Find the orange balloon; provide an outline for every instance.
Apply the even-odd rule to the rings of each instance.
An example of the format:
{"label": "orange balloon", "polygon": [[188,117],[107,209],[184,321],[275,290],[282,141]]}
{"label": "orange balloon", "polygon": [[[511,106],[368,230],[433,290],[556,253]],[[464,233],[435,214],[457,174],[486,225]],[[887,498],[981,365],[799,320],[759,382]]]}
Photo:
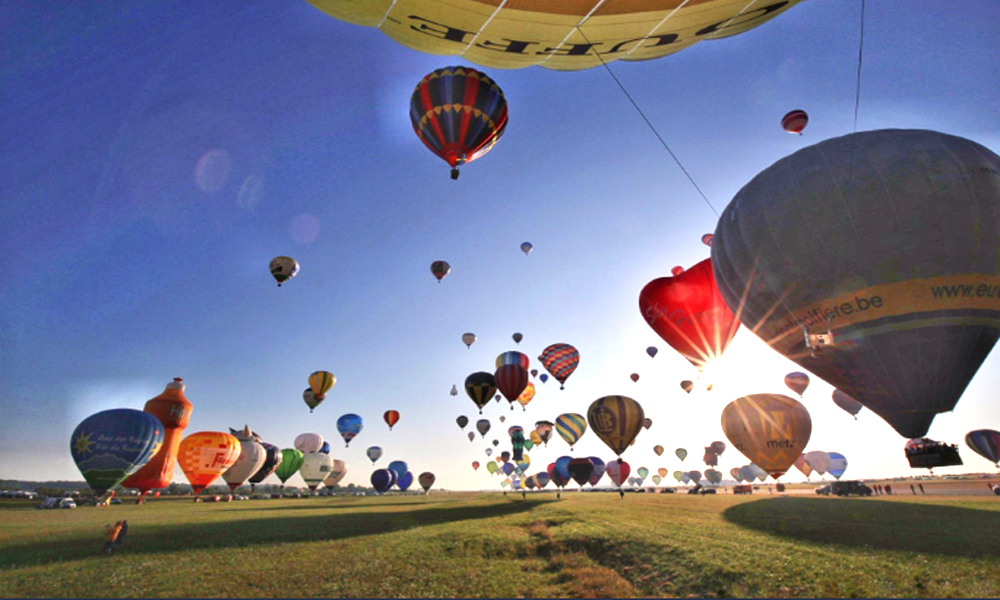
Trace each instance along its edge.
{"label": "orange balloon", "polygon": [[213,482],[216,478],[235,464],[241,452],[241,445],[238,439],[231,434],[220,432],[198,432],[185,437],[180,444],[178,462],[194,491],[196,495]]}
{"label": "orange balloon", "polygon": [[811,417],[803,404],[787,396],[776,394],[753,394],[736,399],[723,410],[721,420],[722,428],[730,442],[752,462],[777,479],[787,471],[801,454],[811,436]]}
{"label": "orange balloon", "polygon": [[138,489],[143,497],[151,490],[167,487],[172,482],[183,431],[189,422],[193,407],[184,394],[184,386],[182,378],[174,378],[174,382],[168,383],[163,393],[145,403],[144,411],[158,418],[164,427],[164,440],[157,454],[138,471],[122,482],[122,487]]}

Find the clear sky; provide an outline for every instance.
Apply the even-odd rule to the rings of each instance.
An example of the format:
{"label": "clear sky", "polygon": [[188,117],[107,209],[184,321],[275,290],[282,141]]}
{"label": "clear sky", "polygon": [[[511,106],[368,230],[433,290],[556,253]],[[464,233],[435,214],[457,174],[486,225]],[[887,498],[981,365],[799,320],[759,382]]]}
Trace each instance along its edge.
{"label": "clear sky", "polygon": [[[701,448],[724,438],[718,418],[727,402],[745,393],[787,392],[781,380],[794,366],[743,329],[726,354],[715,391],[684,394],[677,383],[698,373],[646,326],[636,303],[646,282],[709,256],[699,237],[715,229],[715,217],[603,68],[574,72],[486,69],[507,94],[511,122],[497,147],[451,182],[446,165],[422,146],[408,122],[409,95],[421,76],[462,59],[418,54],[372,29],[339,22],[302,1],[75,3],[14,0],[0,7],[0,251],[10,266],[0,286],[0,478],[81,479],[68,452],[70,432],[87,415],[112,407],[140,408],[174,377],[184,377],[195,412],[186,433],[250,426],[268,441],[288,448],[297,434],[310,431],[324,435],[350,470],[344,482],[367,483],[372,467],[364,452],[372,444],[386,449],[378,466],[405,459],[413,472],[434,471],[438,488],[495,488],[499,480],[469,467],[508,428],[585,410],[599,396],[622,393],[638,400],[655,423],[623,457],[634,467],[702,469]],[[804,146],[849,133],[853,126],[860,1],[808,0],[744,35],[706,42],[654,62],[616,63],[611,67],[719,211],[758,171]],[[993,0],[869,0],[858,129],[925,128],[963,136],[1000,153],[1000,4]],[[582,361],[562,392],[551,379],[525,411],[493,403],[483,411],[495,429],[472,444],[454,422],[459,414],[479,418],[469,398],[447,394],[471,372],[492,369],[497,353],[517,348],[533,359],[553,341],[578,346]],[[909,475],[901,437],[867,409],[855,420],[831,403],[832,387],[816,378],[803,398],[814,420],[810,449],[842,452],[849,459],[848,477]],[[1000,357],[993,351],[953,413],[938,416],[928,435],[958,444],[970,428],[1000,428]],[[300,397],[314,370],[330,370],[339,382],[312,415]],[[282,254],[298,258],[303,271],[279,290],[267,270],[270,258]],[[366,419],[363,432],[345,449],[335,429],[336,418],[349,411]],[[779,127],[780,116],[797,107],[810,113],[804,137],[787,135]],[[557,436],[547,446],[528,452],[536,469],[571,452]],[[940,472],[991,471],[994,467],[961,444],[965,465]],[[613,457],[589,431],[572,454]],[[450,261],[453,271],[439,286],[428,269],[436,259]],[[749,462],[730,448],[719,462],[724,471]],[[391,407],[403,416],[391,433],[380,416]],[[671,453],[678,446],[692,451],[683,466]],[[469,330],[480,338],[470,350],[459,339]],[[530,257],[518,250],[524,240],[535,245]],[[652,454],[655,443],[670,449],[661,459]],[[655,360],[644,353],[649,344],[661,348]],[[520,348],[509,336],[524,333]]]}

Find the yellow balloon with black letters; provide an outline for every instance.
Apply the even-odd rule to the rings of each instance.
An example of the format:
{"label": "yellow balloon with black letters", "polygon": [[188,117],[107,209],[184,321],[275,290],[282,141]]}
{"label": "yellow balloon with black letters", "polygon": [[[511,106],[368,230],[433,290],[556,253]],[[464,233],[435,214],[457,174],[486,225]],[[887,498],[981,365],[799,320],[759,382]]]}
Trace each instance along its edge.
{"label": "yellow balloon with black letters", "polygon": [[721,422],[723,430],[729,441],[752,462],[777,479],[791,468],[807,444],[811,435],[811,418],[805,406],[798,401],[780,394],[753,394],[736,399],[726,406],[722,413]]}
{"label": "yellow balloon with black letters", "polygon": [[631,444],[642,429],[645,416],[641,405],[633,399],[625,396],[612,395],[600,398],[592,403],[588,410],[587,419],[592,430],[616,455],[620,456]]}

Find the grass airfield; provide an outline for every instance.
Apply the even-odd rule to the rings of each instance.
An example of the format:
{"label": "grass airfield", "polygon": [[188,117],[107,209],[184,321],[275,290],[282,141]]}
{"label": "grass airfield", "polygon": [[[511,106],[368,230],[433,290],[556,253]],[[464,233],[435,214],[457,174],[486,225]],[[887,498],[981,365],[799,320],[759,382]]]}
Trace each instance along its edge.
{"label": "grass airfield", "polygon": [[[195,504],[188,499],[159,499],[142,506],[131,504],[63,510],[35,510],[36,502],[0,502],[0,597],[857,597],[1000,597],[1000,497],[984,495],[902,495],[867,498],[830,498],[804,494],[690,496],[686,494],[627,494],[623,501],[615,493],[529,493],[524,500],[519,493],[432,493],[427,496],[331,497]],[[124,550],[113,556],[102,555],[104,523],[126,518],[131,526]]]}

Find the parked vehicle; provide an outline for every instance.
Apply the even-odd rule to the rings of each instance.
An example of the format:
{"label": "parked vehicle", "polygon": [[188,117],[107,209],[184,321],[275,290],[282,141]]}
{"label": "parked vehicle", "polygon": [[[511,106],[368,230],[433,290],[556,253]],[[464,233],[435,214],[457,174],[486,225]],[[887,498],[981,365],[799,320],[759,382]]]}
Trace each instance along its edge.
{"label": "parked vehicle", "polygon": [[733,486],[733,494],[753,494],[753,486],[748,484],[741,484]]}
{"label": "parked vehicle", "polygon": [[44,502],[37,507],[40,509],[53,509],[58,508],[73,509],[77,508],[77,504],[73,499],[67,498],[59,498],[47,498]]}
{"label": "parked vehicle", "polygon": [[870,496],[874,493],[872,489],[859,481],[835,481],[830,484],[816,489],[816,493],[822,495],[835,495],[843,497],[853,495],[866,496]]}

